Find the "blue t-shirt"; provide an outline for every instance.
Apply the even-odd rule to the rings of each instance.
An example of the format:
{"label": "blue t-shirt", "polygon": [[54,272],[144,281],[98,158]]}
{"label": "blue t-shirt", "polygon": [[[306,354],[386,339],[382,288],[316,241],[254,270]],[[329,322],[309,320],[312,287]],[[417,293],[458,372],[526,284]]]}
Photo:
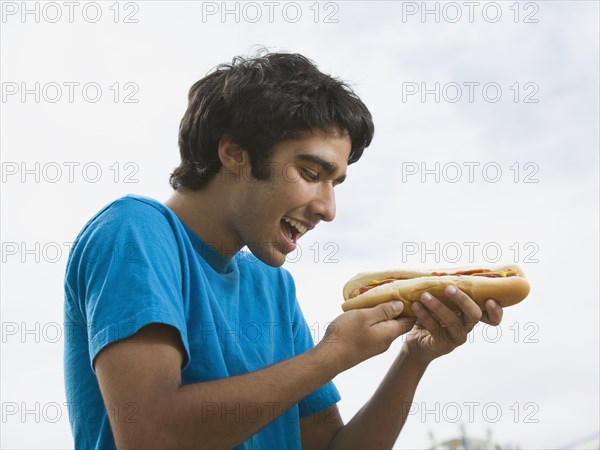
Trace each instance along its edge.
{"label": "blue t-shirt", "polygon": [[[313,347],[313,340],[296,299],[294,281],[286,270],[265,265],[248,252],[239,252],[231,259],[224,258],[204,242],[167,207],[150,198],[128,195],[106,206],[85,225],[73,245],[67,266],[65,281],[65,382],[70,421],[76,448],[115,448],[114,440],[93,367],[94,358],[107,345],[131,335],[150,322],[166,324],[178,329],[185,352],[185,359],[181,374],[183,384],[207,381],[247,373],[300,354]],[[284,449],[301,447],[299,418],[314,414],[338,402],[341,396],[331,382],[309,395],[237,448]],[[256,420],[260,404],[225,412],[229,419],[237,417]],[[138,421],[135,404],[114,405],[120,421]],[[207,406],[205,414],[214,414],[214,409]]]}

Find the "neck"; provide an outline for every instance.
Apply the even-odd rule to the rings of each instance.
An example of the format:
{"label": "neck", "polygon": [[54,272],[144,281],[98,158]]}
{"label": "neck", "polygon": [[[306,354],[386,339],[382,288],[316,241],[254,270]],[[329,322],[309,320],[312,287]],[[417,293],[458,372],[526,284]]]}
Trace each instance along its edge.
{"label": "neck", "polygon": [[170,209],[193,231],[208,245],[224,257],[229,259],[235,255],[243,246],[228,225],[226,217],[226,205],[221,197],[210,191],[210,186],[196,191],[189,190],[184,188],[174,192],[164,204]]}

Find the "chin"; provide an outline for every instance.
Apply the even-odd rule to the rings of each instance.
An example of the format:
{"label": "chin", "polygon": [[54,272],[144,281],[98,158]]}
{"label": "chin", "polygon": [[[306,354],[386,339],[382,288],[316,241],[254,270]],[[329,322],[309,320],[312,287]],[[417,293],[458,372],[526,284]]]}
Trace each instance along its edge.
{"label": "chin", "polygon": [[279,267],[283,265],[286,260],[286,256],[283,252],[271,245],[270,246],[264,245],[258,246],[248,245],[249,250],[251,251],[254,256],[262,262],[272,267]]}

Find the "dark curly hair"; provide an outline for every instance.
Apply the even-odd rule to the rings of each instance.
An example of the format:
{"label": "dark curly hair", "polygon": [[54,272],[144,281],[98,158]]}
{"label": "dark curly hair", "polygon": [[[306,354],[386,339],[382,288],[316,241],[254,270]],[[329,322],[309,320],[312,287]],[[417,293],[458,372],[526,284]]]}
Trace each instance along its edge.
{"label": "dark curly hair", "polygon": [[371,114],[365,105],[347,84],[319,71],[313,62],[300,54],[284,53],[268,53],[250,58],[240,56],[234,57],[231,64],[222,64],[192,86],[188,96],[188,106],[179,128],[179,143],[181,162],[170,176],[170,183],[175,190],[183,187],[193,190],[201,189],[219,172],[221,165],[218,154],[218,143],[223,134],[230,134],[234,141],[249,152],[252,166],[251,173],[253,177],[264,181],[269,176],[264,169],[277,143],[283,140],[297,138],[303,133],[319,129],[325,131],[334,130],[349,136],[352,145],[348,164],[358,161],[364,150],[372,142],[374,127]]}

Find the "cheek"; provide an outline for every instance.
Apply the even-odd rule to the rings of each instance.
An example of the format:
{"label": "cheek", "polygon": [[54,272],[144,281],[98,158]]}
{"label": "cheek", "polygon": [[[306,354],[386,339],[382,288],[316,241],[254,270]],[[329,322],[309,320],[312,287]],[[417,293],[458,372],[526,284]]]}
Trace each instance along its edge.
{"label": "cheek", "polygon": [[292,202],[301,204],[305,203],[311,199],[316,193],[317,185],[316,183],[309,183],[302,179],[298,179],[300,180],[286,182],[284,192],[287,199]]}
{"label": "cheek", "polygon": [[252,193],[248,192],[243,203],[243,207],[249,216],[253,217],[259,220],[268,220],[286,213],[290,210],[303,206],[311,200],[317,193],[318,184],[314,183],[309,183],[302,179],[293,178],[291,172],[288,178],[282,177],[272,184],[260,184],[253,189]]}

